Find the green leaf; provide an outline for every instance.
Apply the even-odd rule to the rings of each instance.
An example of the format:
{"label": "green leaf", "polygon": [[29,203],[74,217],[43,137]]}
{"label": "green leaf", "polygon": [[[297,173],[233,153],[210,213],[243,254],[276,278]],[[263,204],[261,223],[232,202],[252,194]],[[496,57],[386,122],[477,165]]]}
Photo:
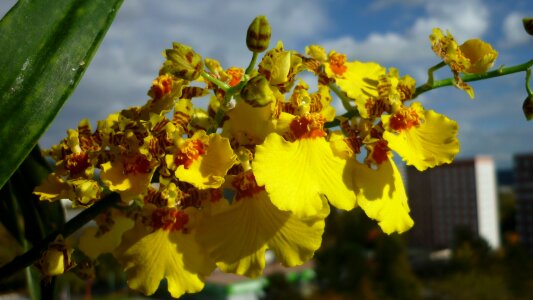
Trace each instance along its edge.
{"label": "green leaf", "polygon": [[2,187],[35,145],[40,137],[55,117],[61,107],[73,91],[103,38],[123,0],[19,0],[0,22],[0,158],[0,187]]}

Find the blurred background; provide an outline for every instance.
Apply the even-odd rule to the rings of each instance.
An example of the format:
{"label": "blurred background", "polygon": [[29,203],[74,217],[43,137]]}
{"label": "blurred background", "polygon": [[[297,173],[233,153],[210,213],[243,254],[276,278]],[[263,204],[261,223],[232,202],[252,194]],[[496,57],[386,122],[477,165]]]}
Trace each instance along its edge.
{"label": "blurred background", "polygon": [[[387,236],[359,210],[347,213],[333,211],[328,221],[322,247],[313,262],[296,269],[282,269],[272,258],[263,278],[251,280],[241,277],[214,273],[203,293],[183,298],[193,299],[529,299],[533,293],[532,256],[533,248],[533,123],[525,121],[521,106],[525,96],[524,73],[471,83],[477,94],[473,101],[463,91],[450,87],[422,94],[421,100],[425,107],[447,115],[460,124],[461,151],[454,164],[421,173],[403,167],[415,227],[407,234]],[[493,68],[521,63],[533,59],[533,38],[524,32],[520,18],[533,16],[533,2],[526,0],[501,1],[495,0],[444,1],[428,0],[385,0],[363,1],[337,0],[260,0],[194,1],[166,0],[153,1],[127,0],[123,5],[103,42],[74,93],[40,141],[41,147],[47,148],[65,138],[67,128],[75,128],[81,119],[89,118],[93,125],[111,113],[147,101],[146,93],[163,60],[161,52],[175,41],[189,45],[204,57],[217,58],[225,68],[232,66],[246,67],[251,56],[245,45],[246,28],[256,15],[266,15],[272,26],[271,46],[282,39],[286,48],[303,52],[306,45],[317,44],[346,54],[350,60],[375,61],[386,67],[397,67],[402,74],[410,74],[420,83],[425,82],[427,68],[440,62],[430,48],[428,37],[433,27],[449,30],[460,44],[468,38],[483,38],[501,53]],[[85,282],[67,274],[61,279],[63,299],[112,299],[141,297],[127,290],[122,272],[112,257],[102,256],[97,267],[99,281]],[[0,227],[0,263],[7,261],[16,253],[16,244]],[[1,289],[11,297],[24,282],[15,277],[12,282],[2,282]],[[6,13],[16,0],[1,0],[0,16]],[[438,80],[452,75],[444,68],[435,75]],[[166,298],[166,293],[156,293],[155,298]]]}

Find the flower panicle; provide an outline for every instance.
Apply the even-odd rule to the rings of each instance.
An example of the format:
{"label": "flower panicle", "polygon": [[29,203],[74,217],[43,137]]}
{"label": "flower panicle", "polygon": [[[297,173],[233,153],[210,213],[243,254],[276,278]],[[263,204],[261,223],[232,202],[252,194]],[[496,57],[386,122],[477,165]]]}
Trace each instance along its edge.
{"label": "flower panicle", "polygon": [[[387,233],[404,232],[413,226],[403,182],[393,159],[398,154],[407,164],[423,170],[451,162],[459,150],[458,124],[444,115],[425,108],[416,99],[416,82],[414,78],[373,62],[350,60],[347,55],[315,45],[308,46],[305,53],[285,49],[281,41],[268,50],[271,28],[265,16],[253,20],[247,32],[246,45],[255,55],[266,50],[257,68],[225,67],[215,59],[202,57],[189,46],[176,43],[163,52],[164,62],[147,93],[149,99],[143,106],[131,107],[110,115],[93,129],[86,119],[75,129],[69,130],[66,138],[47,152],[56,162],[56,170],[34,191],[42,200],[53,201],[68,197],[77,206],[89,207],[109,192],[119,193],[121,204],[96,221],[97,227],[84,231],[80,245],[92,260],[105,251],[113,253],[128,275],[128,286],[149,295],[156,291],[161,280],[166,279],[169,292],[174,297],[200,291],[207,276],[217,267],[224,271],[254,277],[260,275],[265,265],[265,250],[270,249],[285,266],[294,266],[307,262],[320,246],[326,218],[332,206],[346,211],[359,207]],[[432,49],[451,68],[458,87],[471,91],[458,74],[483,74],[491,67],[498,54],[490,45],[476,39],[458,45],[450,34],[435,28],[430,38]],[[52,275],[68,269],[67,264],[55,269],[43,263],[41,269]],[[315,76],[314,82],[306,82],[301,75],[305,70]],[[68,250],[46,254],[56,260]],[[198,107],[198,98],[207,98],[208,107]],[[341,116],[336,101],[341,102],[348,112]]]}

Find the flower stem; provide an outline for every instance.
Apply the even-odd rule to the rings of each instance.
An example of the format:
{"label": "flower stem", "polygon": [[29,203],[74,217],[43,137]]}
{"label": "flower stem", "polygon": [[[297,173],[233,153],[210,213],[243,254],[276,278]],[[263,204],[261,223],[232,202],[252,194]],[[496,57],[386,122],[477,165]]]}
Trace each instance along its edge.
{"label": "flower stem", "polygon": [[356,108],[350,105],[350,101],[352,101],[353,100],[349,98],[334,84],[329,84],[330,89],[338,96],[341,101],[344,108],[348,111],[352,111],[356,110]]}
{"label": "flower stem", "polygon": [[533,92],[530,85],[531,71],[531,70],[529,67],[526,71],[526,77],[525,82],[526,90],[527,92],[529,97],[533,97]]}
{"label": "flower stem", "polygon": [[204,71],[202,71],[201,76],[205,79],[214,84],[223,90],[226,91],[231,88],[230,87],[230,86],[224,82],[212,76],[206,72]]}
{"label": "flower stem", "polygon": [[245,71],[245,74],[250,75],[253,70],[255,66],[256,61],[259,53],[257,52],[253,52],[253,55],[251,60],[248,66]]}
{"label": "flower stem", "polygon": [[28,251],[14,259],[0,268],[0,278],[6,278],[14,274],[21,269],[29,266],[40,258],[42,252],[46,250],[49,244],[55,240],[57,236],[61,235],[66,238],[93,219],[98,215],[106,210],[120,201],[120,196],[115,193],[111,193],[90,207],[83,211],[64,225],[64,226],[52,232]]}
{"label": "flower stem", "polygon": [[[525,63],[513,66],[507,67],[502,67],[496,70],[488,72],[481,74],[467,74],[460,77],[464,82],[468,82],[487,79],[495,77],[503,76],[519,72],[525,71],[530,68],[533,64],[533,59]],[[440,80],[435,81],[431,84],[426,83],[416,88],[413,98],[415,98],[421,94],[434,89],[442,87],[447,86],[453,85],[455,79],[451,78]]]}

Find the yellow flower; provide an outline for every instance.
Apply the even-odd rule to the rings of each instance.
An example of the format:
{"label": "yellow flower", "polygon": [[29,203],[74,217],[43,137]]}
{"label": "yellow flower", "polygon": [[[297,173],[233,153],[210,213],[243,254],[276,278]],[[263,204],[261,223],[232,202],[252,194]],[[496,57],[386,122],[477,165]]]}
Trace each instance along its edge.
{"label": "yellow flower", "polygon": [[144,209],[146,217],[137,221],[134,227],[123,235],[123,239],[120,245],[115,251],[115,255],[124,268],[128,276],[128,286],[147,295],[153,294],[157,289],[161,280],[166,279],[169,291],[172,297],[178,298],[185,293],[193,293],[202,290],[204,286],[204,279],[215,269],[215,264],[198,244],[195,238],[195,230],[189,226],[190,216],[193,210],[182,211],[178,209],[164,208],[156,208],[146,204]]}
{"label": "yellow flower", "polygon": [[62,199],[70,199],[73,203],[73,207],[81,206],[86,207],[91,205],[96,201],[100,199],[101,193],[101,188],[95,180],[82,178],[65,180],[55,173],[50,173],[42,183],[34,189],[33,193],[37,195],[41,201],[50,201],[50,202]]}
{"label": "yellow flower", "polygon": [[206,215],[200,222],[198,226],[198,240],[209,253],[221,270],[251,277],[260,276],[265,265],[265,252],[267,248],[272,249],[281,263],[290,267],[302,264],[313,256],[315,250],[320,247],[322,234],[324,229],[324,219],[328,213],[328,206],[324,205],[319,214],[315,217],[304,219],[299,218],[287,211],[281,211],[272,204],[263,186],[258,186],[251,171],[237,175],[231,184],[236,190],[236,195],[231,205],[226,201],[222,200],[213,205],[219,206],[216,214]]}
{"label": "yellow flower", "polygon": [[103,183],[107,185],[111,191],[114,191],[119,193],[123,202],[127,202],[137,196],[143,195],[147,190],[155,170],[153,163],[144,155],[132,153],[133,154],[125,154],[118,156],[114,160],[103,163],[101,166],[102,171],[100,175]]}
{"label": "yellow flower", "polygon": [[385,68],[374,62],[368,62],[366,63],[357,61],[349,62],[344,62],[343,58],[338,58],[332,61],[330,57],[330,62],[325,64],[325,70],[328,76],[334,78],[337,84],[350,98],[355,99],[361,98],[366,99],[372,96],[378,96],[377,84],[380,76],[386,74]]}
{"label": "yellow flower", "polygon": [[270,84],[279,88],[283,92],[287,91],[292,86],[296,74],[303,70],[302,58],[292,51],[288,51],[284,50],[283,44],[280,40],[276,46],[276,47],[266,52],[258,67],[258,72],[263,75],[269,80]]}
{"label": "yellow flower", "polygon": [[378,221],[379,225],[385,233],[390,234],[394,232],[401,233],[406,231],[413,226],[414,222],[409,215],[409,208],[407,202],[407,198],[401,175],[390,156],[387,160],[380,164],[376,170],[361,164],[356,164],[354,170],[354,183],[358,204],[365,212],[369,217]]}
{"label": "yellow flower", "polygon": [[316,216],[323,208],[323,196],[335,207],[347,210],[352,209],[355,205],[355,196],[351,187],[351,174],[346,170],[346,166],[350,160],[343,159],[335,155],[328,141],[326,141],[319,115],[309,115],[295,118],[291,123],[291,132],[294,142],[289,142],[276,133],[269,134],[263,144],[256,147],[256,151],[252,166],[258,185],[264,185],[274,205],[281,210],[290,211],[298,217],[305,217]]}
{"label": "yellow flower", "polygon": [[213,188],[219,188],[224,182],[224,177],[229,169],[236,163],[236,157],[229,143],[228,139],[224,138],[217,134],[206,135],[204,131],[198,131],[193,137],[183,141],[179,148],[179,150],[172,155],[166,155],[166,161],[168,166],[175,171],[175,176],[180,180],[191,184],[200,189]]}
{"label": "yellow flower", "polygon": [[421,171],[439,165],[446,163],[451,163],[456,154],[459,152],[459,141],[457,140],[458,126],[456,122],[446,117],[431,110],[425,111],[419,102],[415,102],[409,107],[402,107],[398,111],[391,115],[384,115],[382,118],[383,123],[386,130],[383,134],[384,139],[388,142],[388,147],[398,153],[408,165],[412,165]]}
{"label": "yellow flower", "polygon": [[459,46],[449,31],[445,36],[440,28],[434,28],[430,37],[433,51],[448,64],[454,75],[454,82],[455,86],[467,92],[471,98],[474,98],[474,92],[472,88],[459,77],[459,73],[472,73],[476,74],[485,73],[493,64],[498,55],[497,51],[494,50],[490,44],[478,39],[471,39]]}

